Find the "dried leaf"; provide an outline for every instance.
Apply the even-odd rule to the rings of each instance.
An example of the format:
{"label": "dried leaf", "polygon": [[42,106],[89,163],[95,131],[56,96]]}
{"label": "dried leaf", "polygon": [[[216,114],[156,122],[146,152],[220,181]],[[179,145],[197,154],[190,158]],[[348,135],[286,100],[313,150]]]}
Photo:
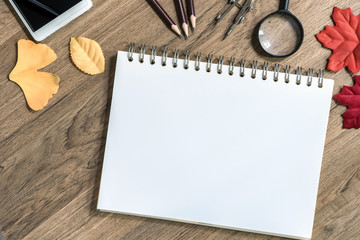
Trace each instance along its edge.
{"label": "dried leaf", "polygon": [[104,72],[105,66],[105,59],[101,48],[99,44],[95,41],[87,38],[81,37],[72,37],[70,43],[70,47],[71,57],[75,65],[82,71],[86,73],[91,75],[98,74]]}
{"label": "dried leaf", "polygon": [[326,26],[325,30],[322,31],[316,35],[317,39],[327,48],[333,50],[333,54],[329,58],[329,62],[327,68],[333,71],[338,71],[347,66],[349,70],[355,74],[356,72],[360,71],[360,26],[360,16],[355,16],[352,12],[350,8],[344,9],[340,9],[334,6],[334,12],[332,16],[336,24],[335,26]]}
{"label": "dried leaf", "polygon": [[338,102],[340,104],[348,106],[348,110],[343,114],[344,119],[343,124],[343,128],[348,129],[352,128],[356,128],[356,129],[360,128],[360,76],[355,76],[355,85],[352,87],[347,86],[343,86],[343,87],[342,91],[338,94],[334,95],[334,97]]}
{"label": "dried leaf", "polygon": [[49,99],[58,91],[60,78],[57,75],[45,72],[38,72],[37,70],[42,68],[55,61],[57,57],[55,53],[51,48],[44,44],[36,44],[29,40],[22,39],[18,41],[18,59],[16,65],[8,77],[20,86],[23,91],[29,107],[36,111],[42,109],[47,104]]}

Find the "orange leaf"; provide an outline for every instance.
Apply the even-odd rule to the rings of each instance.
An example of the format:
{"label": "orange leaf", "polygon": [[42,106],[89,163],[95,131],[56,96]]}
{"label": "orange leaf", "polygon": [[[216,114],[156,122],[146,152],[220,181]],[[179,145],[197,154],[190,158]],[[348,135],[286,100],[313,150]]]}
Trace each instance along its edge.
{"label": "orange leaf", "polygon": [[55,61],[57,57],[55,53],[51,48],[44,44],[36,44],[29,40],[22,39],[18,41],[18,59],[16,65],[9,76],[10,80],[18,84],[23,91],[29,107],[36,111],[42,109],[47,104],[49,99],[58,91],[60,78],[56,75],[45,72],[38,72],[37,70],[46,66]]}
{"label": "orange leaf", "polygon": [[86,38],[80,37],[75,37],[77,38],[72,37],[70,43],[70,47],[71,57],[75,65],[82,71],[88,74],[93,75],[98,74],[104,72],[105,66],[105,59],[102,50],[100,46],[96,41]]}

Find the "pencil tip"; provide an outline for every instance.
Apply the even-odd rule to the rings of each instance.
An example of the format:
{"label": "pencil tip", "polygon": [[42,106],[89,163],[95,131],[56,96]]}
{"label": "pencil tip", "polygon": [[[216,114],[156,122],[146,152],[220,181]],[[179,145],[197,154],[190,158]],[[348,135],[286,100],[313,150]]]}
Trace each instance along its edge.
{"label": "pencil tip", "polygon": [[193,27],[193,33],[195,33],[195,27]]}
{"label": "pencil tip", "polygon": [[223,39],[224,40],[232,33],[232,29],[230,29],[226,34]]}
{"label": "pencil tip", "polygon": [[182,38],[182,35],[179,29],[176,25],[172,25],[171,27],[174,32],[181,38]]}
{"label": "pencil tip", "polygon": [[185,38],[187,39],[189,35],[189,28],[188,30],[189,27],[187,23],[183,23],[182,25],[183,31],[184,29]]}
{"label": "pencil tip", "polygon": [[182,34],[177,35],[182,39],[184,38]]}
{"label": "pencil tip", "polygon": [[188,40],[189,38],[189,37],[185,35],[185,40]]}

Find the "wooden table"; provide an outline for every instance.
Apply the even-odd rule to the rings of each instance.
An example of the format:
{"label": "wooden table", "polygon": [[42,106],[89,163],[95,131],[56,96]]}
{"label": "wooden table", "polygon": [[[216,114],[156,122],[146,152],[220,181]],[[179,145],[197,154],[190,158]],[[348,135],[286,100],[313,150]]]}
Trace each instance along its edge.
{"label": "wooden table", "polygon": [[[96,212],[96,206],[112,90],[116,50],[127,50],[131,41],[175,49],[190,49],[194,55],[196,51],[226,56],[226,62],[233,56],[264,62],[290,64],[293,70],[300,64],[304,69],[311,67],[315,69],[325,68],[331,51],[322,47],[314,36],[328,24],[333,25],[331,17],[334,5],[343,8],[351,6],[355,14],[360,14],[360,2],[356,0],[321,0],[291,1],[290,9],[303,23],[305,31],[304,44],[296,54],[284,59],[274,59],[261,55],[253,44],[253,30],[262,17],[277,9],[278,0],[256,1],[253,12],[247,15],[245,20],[225,42],[221,40],[236,11],[232,12],[217,28],[213,28],[214,17],[225,8],[227,0],[196,0],[198,20],[197,32],[188,41],[182,40],[166,28],[145,1],[94,0],[94,8],[44,41],[58,54],[58,60],[44,69],[61,76],[60,89],[43,110],[36,112],[29,110],[20,88],[7,77],[15,64],[17,51],[16,44],[19,39],[29,38],[7,1],[1,0],[0,5],[0,124],[0,232],[9,239],[258,239],[280,239],[263,235],[136,217]],[[314,228],[313,239],[360,239],[360,130],[343,130],[341,114],[346,110],[345,106],[337,105],[333,100],[332,104],[320,182]],[[74,67],[69,58],[69,41],[71,36],[82,36],[97,40],[103,48],[107,63],[105,73],[94,76],[84,74]],[[353,79],[349,71],[343,69],[337,73],[326,71],[324,76],[335,79],[334,93],[338,93],[342,85],[353,85]],[[171,16],[176,16],[173,1],[160,0]]]}

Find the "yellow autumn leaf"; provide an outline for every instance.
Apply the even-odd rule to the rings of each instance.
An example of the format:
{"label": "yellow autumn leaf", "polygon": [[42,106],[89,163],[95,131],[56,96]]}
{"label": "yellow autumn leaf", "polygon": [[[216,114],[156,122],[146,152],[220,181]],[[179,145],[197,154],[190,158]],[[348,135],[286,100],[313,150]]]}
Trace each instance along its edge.
{"label": "yellow autumn leaf", "polygon": [[44,44],[36,44],[29,40],[22,39],[18,41],[18,59],[16,65],[9,76],[10,80],[18,84],[23,91],[29,107],[36,111],[42,109],[47,104],[49,99],[58,91],[60,78],[57,75],[46,72],[38,72],[38,70],[52,63],[57,57],[55,53],[51,48]]}
{"label": "yellow autumn leaf", "polygon": [[75,65],[82,71],[88,74],[93,75],[98,74],[104,72],[105,66],[105,59],[101,48],[99,44],[95,41],[87,38],[81,37],[72,37],[70,43],[70,49],[71,57]]}

